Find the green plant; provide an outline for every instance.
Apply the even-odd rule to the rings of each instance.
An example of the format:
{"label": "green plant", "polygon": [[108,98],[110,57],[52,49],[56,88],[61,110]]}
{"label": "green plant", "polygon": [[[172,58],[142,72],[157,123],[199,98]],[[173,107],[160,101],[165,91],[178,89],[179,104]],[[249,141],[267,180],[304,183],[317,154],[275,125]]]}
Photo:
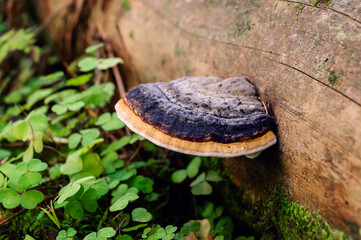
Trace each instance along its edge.
{"label": "green plant", "polygon": [[165,240],[169,240],[174,239],[177,228],[171,225],[169,225],[164,228],[162,228],[162,227],[158,225],[154,228],[148,228],[144,229],[142,237],[144,239],[151,240],[160,239]]}
{"label": "green plant", "polygon": [[128,11],[132,8],[131,7],[130,1],[126,0],[123,0],[122,4],[122,8],[126,11]]}
{"label": "green plant", "polygon": [[241,237],[238,237],[234,240],[254,240],[254,237],[250,236],[252,237],[239,236]]}
{"label": "green plant", "polygon": [[[123,60],[120,58],[98,58],[91,56],[87,56],[79,61],[78,65],[80,69],[80,71],[84,72],[88,72],[94,70],[94,69],[105,70],[109,68],[113,67],[120,63],[123,63]],[[86,50],[85,49],[86,53],[91,53],[95,52],[98,48],[100,48],[104,46],[104,44],[99,44],[88,47]]]}
{"label": "green plant", "polygon": [[[110,82],[97,85],[91,85],[94,73],[87,73],[68,79],[64,73],[60,71],[43,76],[33,77],[23,83],[23,87],[14,89],[5,97],[4,102],[9,108],[0,108],[3,113],[0,123],[0,145],[11,146],[0,150],[0,161],[5,162],[0,168],[1,203],[6,208],[14,208],[20,205],[25,208],[32,209],[39,205],[42,212],[37,217],[41,222],[49,221],[47,228],[57,231],[54,227],[65,230],[58,232],[58,239],[75,239],[75,233],[88,239],[101,239],[112,237],[115,225],[107,219],[108,214],[121,222],[121,232],[130,234],[116,237],[122,239],[135,239],[156,220],[153,213],[146,210],[154,208],[149,203],[157,202],[163,195],[154,191],[155,184],[154,179],[137,171],[165,172],[168,176],[168,182],[171,172],[168,159],[164,165],[159,165],[153,157],[143,161],[125,161],[119,158],[120,153],[145,139],[136,134],[125,135],[124,124],[117,118],[116,113],[102,112],[114,93],[114,84]],[[77,61],[78,65],[70,64],[78,74],[77,65],[80,71],[103,70],[114,66],[122,61],[116,58],[109,61],[104,58],[97,59],[91,55]],[[177,227],[168,225],[164,228],[159,225],[146,233],[148,239],[173,239],[175,235],[185,237],[184,232],[195,231],[196,222],[190,227],[185,226],[177,233]],[[201,166],[201,158],[194,158],[183,171],[190,178],[196,178]],[[89,215],[94,215],[97,220],[97,231],[91,232],[77,224],[68,224],[73,220],[84,223]],[[219,180],[212,171],[208,171],[207,179],[198,179],[201,185],[208,181]],[[144,141],[144,148],[156,156],[160,150]],[[91,54],[102,49],[103,43],[87,48],[86,53]],[[115,141],[108,138],[109,133],[118,137]],[[133,152],[130,158],[134,158],[139,150],[139,146],[137,151]],[[11,147],[14,143],[20,144],[21,148]],[[88,112],[95,112],[96,118],[92,117]],[[38,231],[33,235],[38,236]]]}
{"label": "green plant", "polygon": [[114,236],[116,233],[114,229],[110,227],[106,227],[99,230],[97,232],[93,232],[87,235],[84,239],[85,240],[105,240]]}
{"label": "green plant", "polygon": [[243,35],[247,32],[251,30],[252,26],[252,24],[250,20],[246,20],[238,24],[237,25],[234,30],[235,35],[239,37]]}
{"label": "green plant", "polygon": [[330,71],[330,73],[328,77],[328,80],[332,87],[335,85],[337,85],[339,82],[339,77],[340,76],[336,75],[335,71],[331,70],[333,71]]}
{"label": "green plant", "polygon": [[293,7],[294,11],[296,14],[296,22],[297,20],[298,22],[299,16],[302,12],[305,7],[306,6],[302,4],[298,4],[294,6]]}
{"label": "green plant", "polygon": [[[218,174],[217,172],[213,171],[209,171],[206,173],[204,172],[199,175],[190,185],[191,189],[191,192],[195,195],[208,195],[212,193],[212,186],[208,183],[211,182],[218,182],[222,180],[222,179]],[[202,161],[201,157],[196,157],[192,159],[192,160],[188,165],[186,169],[182,169],[178,170],[173,173],[171,178],[174,183],[180,183],[184,181],[187,177],[192,178],[194,178],[198,174]]]}
{"label": "green plant", "polygon": [[148,222],[152,219],[152,215],[144,208],[135,208],[137,209],[133,209],[132,214],[133,221],[140,222]]}
{"label": "green plant", "polygon": [[316,0],[312,3],[313,7],[316,7],[319,3],[323,3],[324,6],[328,6],[331,2],[332,3],[333,0]]}
{"label": "green plant", "polygon": [[200,222],[192,220],[183,225],[179,232],[175,234],[175,239],[180,240],[184,240],[186,236],[187,236],[192,232],[198,232],[200,230],[201,226]]}
{"label": "green plant", "polygon": [[8,54],[14,51],[21,51],[25,53],[30,53],[31,50],[39,52],[40,50],[38,47],[34,46],[35,41],[33,29],[21,29],[17,30],[11,30],[5,33],[0,36],[0,62],[2,62]]}
{"label": "green plant", "polygon": [[50,206],[49,211],[45,209],[40,207],[40,208],[53,222],[60,230],[60,227],[61,229],[59,220],[54,209],[53,203],[54,202],[50,201]]}
{"label": "green plant", "polygon": [[26,235],[24,239],[27,240],[36,240],[34,238],[29,235]]}
{"label": "green plant", "polygon": [[[97,44],[86,49],[87,55],[70,63],[66,72],[55,70],[59,67],[57,58],[46,59],[51,68],[46,69],[47,74],[36,76],[37,65],[34,58],[28,54],[38,48],[41,60],[46,49],[35,47],[36,41],[31,32],[9,33],[18,40],[26,39],[18,49],[8,47],[3,49],[1,44],[9,45],[10,37],[0,44],[0,49],[12,58],[20,52],[19,65],[14,71],[8,72],[4,71],[5,80],[0,83],[0,92],[5,94],[0,100],[0,214],[7,226],[0,231],[0,239],[42,239],[46,236],[53,236],[59,239],[103,239],[114,238],[118,240],[143,239],[170,239],[185,240],[192,232],[199,234],[204,232],[219,240],[223,239],[228,240],[234,238],[234,220],[227,213],[225,204],[213,202],[216,194],[209,195],[221,184],[210,184],[223,180],[220,176],[221,171],[213,163],[221,164],[218,159],[185,156],[162,150],[138,135],[128,133],[123,122],[118,119],[113,107],[115,85],[109,79],[103,80],[108,75],[109,69],[122,62],[120,58],[107,58],[103,50],[104,44]],[[302,215],[297,215],[292,221],[302,227]],[[289,227],[281,217],[278,224],[284,229]],[[182,213],[173,212],[174,201]],[[207,201],[197,195],[207,195]],[[203,226],[204,221],[209,225]],[[203,219],[197,221],[191,219]]]}
{"label": "green plant", "polygon": [[139,198],[139,197],[136,193],[132,193],[128,192],[122,196],[116,201],[113,203],[109,209],[111,211],[116,211],[123,210],[128,205],[130,201],[133,201]]}
{"label": "green plant", "polygon": [[103,130],[107,130],[109,131],[114,130],[121,129],[125,126],[123,122],[118,119],[116,113],[113,113],[112,115],[109,113],[103,113],[95,123],[96,124],[94,125],[101,126]]}
{"label": "green plant", "polygon": [[211,202],[207,201],[203,206],[200,206],[199,211],[200,209],[200,214],[201,214],[203,218],[207,218],[210,221],[211,225],[215,225],[213,224],[215,220],[216,219],[222,216],[224,210],[223,206],[214,207],[214,204]]}
{"label": "green plant", "polygon": [[[38,159],[33,159],[28,162],[21,162],[17,164],[13,164],[9,162],[3,164],[0,168],[0,185],[3,185],[0,188],[0,202],[4,207],[9,209],[17,207],[20,203],[25,209],[32,209],[36,207],[38,203],[43,202],[44,196],[42,192],[33,188],[37,187],[42,180],[42,176],[39,172],[43,171],[47,168],[47,164],[42,162]],[[3,173],[5,177],[1,174]]]}
{"label": "green plant", "polygon": [[74,239],[74,237],[77,232],[74,228],[70,228],[67,230],[61,230],[56,238],[56,240],[69,240]]}

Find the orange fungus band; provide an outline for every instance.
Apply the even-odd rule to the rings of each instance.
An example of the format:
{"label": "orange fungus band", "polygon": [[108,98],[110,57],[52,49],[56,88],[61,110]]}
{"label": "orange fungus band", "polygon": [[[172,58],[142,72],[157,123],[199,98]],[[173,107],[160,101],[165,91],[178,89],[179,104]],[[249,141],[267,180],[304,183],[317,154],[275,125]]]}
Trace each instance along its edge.
{"label": "orange fungus band", "polygon": [[169,135],[159,130],[155,127],[145,122],[121,99],[118,102],[115,107],[118,116],[131,130],[148,139],[155,144],[175,151],[193,155],[206,156],[229,157],[251,154],[265,149],[275,144],[277,140],[275,134],[271,131],[269,131],[263,135],[254,139],[239,141],[241,142],[225,143],[220,143],[212,141],[204,142],[197,142],[185,140]]}

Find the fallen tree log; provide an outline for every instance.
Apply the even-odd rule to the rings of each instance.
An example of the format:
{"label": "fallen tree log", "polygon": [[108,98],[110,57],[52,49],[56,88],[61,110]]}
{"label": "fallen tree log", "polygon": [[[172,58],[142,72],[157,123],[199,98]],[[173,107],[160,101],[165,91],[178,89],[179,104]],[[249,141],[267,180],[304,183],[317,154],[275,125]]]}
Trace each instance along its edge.
{"label": "fallen tree log", "polygon": [[[121,1],[113,0],[91,1],[76,1],[67,14],[63,14],[49,25],[50,34],[60,45],[65,47],[64,57],[69,59],[82,53],[86,43],[90,44],[99,32],[104,35],[118,55],[125,58],[127,64],[122,67],[128,89],[142,82],[167,81],[186,75],[213,75],[224,77],[244,75],[250,77],[258,88],[262,99],[267,103],[277,119],[279,144],[257,159],[251,160],[235,158],[225,160],[237,185],[245,186],[257,195],[262,195],[271,184],[280,184],[292,200],[300,202],[310,210],[318,210],[331,225],[355,237],[359,236],[361,224],[361,28],[361,6],[357,0],[334,1],[326,7],[321,1],[315,6],[308,0],[211,1],[191,0],[183,1],[147,0]],[[45,19],[61,6],[56,0],[40,0],[35,2],[41,18]],[[64,26],[68,33],[64,34]]]}

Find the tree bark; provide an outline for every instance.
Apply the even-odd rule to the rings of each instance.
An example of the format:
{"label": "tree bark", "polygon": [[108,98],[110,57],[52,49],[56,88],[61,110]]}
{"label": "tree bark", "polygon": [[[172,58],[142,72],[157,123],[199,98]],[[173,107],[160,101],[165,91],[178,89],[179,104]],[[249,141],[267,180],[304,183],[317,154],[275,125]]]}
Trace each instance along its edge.
{"label": "tree bark", "polygon": [[[256,194],[262,195],[271,184],[280,184],[291,199],[299,202],[310,210],[318,210],[331,225],[355,237],[359,236],[361,224],[361,37],[361,6],[358,0],[346,0],[334,1],[326,7],[321,2],[314,8],[311,0],[285,1],[258,0],[242,1],[231,0],[213,1],[190,0],[184,1],[148,0],[132,0],[130,11],[122,8],[122,0],[105,0],[96,2],[91,6],[84,2],[82,8],[86,22],[74,21],[78,27],[72,27],[73,36],[82,36],[82,42],[91,43],[100,27],[118,56],[128,56],[123,71],[126,76],[128,89],[138,84],[137,77],[142,82],[169,81],[185,75],[213,75],[224,77],[244,75],[249,76],[258,88],[262,99],[267,103],[277,119],[279,143],[257,159],[251,160],[240,158],[223,160],[231,172],[237,185],[246,186]],[[60,5],[58,0],[38,0],[37,4],[41,18],[45,18]],[[58,42],[64,41],[64,37],[58,36],[65,17],[59,17],[51,24],[49,30]],[[85,46],[71,45],[71,57],[82,52]],[[82,15],[75,12],[66,14],[68,19],[75,14]],[[118,37],[117,25],[120,30],[123,40]],[[86,29],[80,29],[79,25],[87,24]],[[71,26],[72,20],[64,25]],[[81,41],[79,37],[72,42]]]}

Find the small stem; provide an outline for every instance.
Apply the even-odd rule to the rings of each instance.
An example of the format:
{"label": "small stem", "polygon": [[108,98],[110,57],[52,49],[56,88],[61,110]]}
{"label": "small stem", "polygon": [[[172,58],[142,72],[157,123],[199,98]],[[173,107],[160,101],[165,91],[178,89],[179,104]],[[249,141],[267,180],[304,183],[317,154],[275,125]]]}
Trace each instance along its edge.
{"label": "small stem", "polygon": [[2,159],[1,158],[0,165],[0,166],[6,163],[6,162],[9,158],[10,157],[6,157]]}
{"label": "small stem", "polygon": [[157,225],[156,223],[155,225],[153,225],[151,229],[147,234],[148,237],[151,235]]}
{"label": "small stem", "polygon": [[5,144],[2,146],[7,148],[10,147],[19,147],[23,146],[28,145],[28,142],[15,142],[13,143]]}
{"label": "small stem", "polygon": [[126,220],[126,218],[123,218],[123,219],[120,223],[118,227],[119,235],[120,237],[121,235],[121,230],[122,226]]}
{"label": "small stem", "polygon": [[28,115],[22,108],[18,103],[14,104],[19,108],[22,113],[27,117]]}
{"label": "small stem", "polygon": [[6,223],[19,215],[28,210],[24,208],[20,210],[8,218],[7,218],[0,222],[0,226],[4,225]]}
{"label": "small stem", "polygon": [[51,146],[44,145],[44,148],[52,150],[57,153],[57,154],[62,156],[63,158],[67,158],[66,157],[63,153],[59,151],[55,148]]}
{"label": "small stem", "polygon": [[268,114],[268,110],[266,104],[262,101],[260,97],[257,98],[262,102],[262,103],[266,112],[267,116]]}
{"label": "small stem", "polygon": [[97,229],[99,230],[100,229],[102,225],[105,221],[108,215],[108,210],[107,208],[99,222]]}
{"label": "small stem", "polygon": [[35,132],[33,127],[30,121],[27,121],[31,129],[32,133],[32,140],[35,141]]}
{"label": "small stem", "polygon": [[141,147],[141,145],[139,144],[136,150],[129,159],[129,162],[131,162],[137,154],[139,151]]}
{"label": "small stem", "polygon": [[63,64],[68,74],[73,78],[74,78],[78,77],[76,73],[75,74],[69,66],[68,63],[64,61]]}

